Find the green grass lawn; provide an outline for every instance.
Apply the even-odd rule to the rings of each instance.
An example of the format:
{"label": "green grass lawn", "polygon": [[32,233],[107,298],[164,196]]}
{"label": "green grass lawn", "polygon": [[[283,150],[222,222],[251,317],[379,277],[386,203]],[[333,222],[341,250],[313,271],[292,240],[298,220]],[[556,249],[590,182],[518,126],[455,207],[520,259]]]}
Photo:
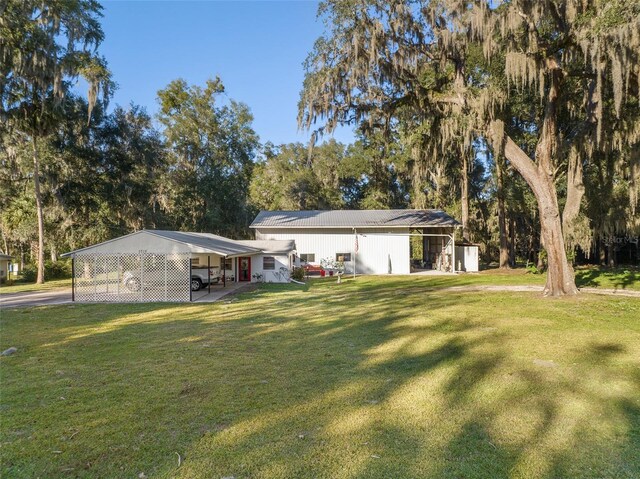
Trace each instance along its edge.
{"label": "green grass lawn", "polygon": [[[474,285],[544,285],[546,278],[546,274],[530,274],[523,268],[503,271],[494,268],[475,274],[462,274],[454,277],[450,276],[442,276],[431,285],[435,287]],[[636,267],[607,268],[583,266],[576,269],[576,283],[578,287],[590,287],[604,289],[621,289],[640,290],[640,270]],[[71,278],[66,279],[50,280],[41,285],[19,281],[9,286],[0,284],[0,294],[47,291],[52,289],[65,288],[71,288]]]}
{"label": "green grass lawn", "polygon": [[588,287],[614,289],[623,289],[640,290],[640,269],[637,267],[631,267],[605,268],[584,266],[576,268],[576,283],[578,287]]}
{"label": "green grass lawn", "polygon": [[42,284],[30,283],[19,281],[15,282],[11,285],[0,285],[0,295],[12,293],[33,292],[47,291],[49,290],[61,288],[71,288],[71,278],[65,278],[67,279],[49,280]]}
{"label": "green grass lawn", "polygon": [[[640,478],[640,299],[583,294],[571,299],[543,299],[535,293],[477,293],[438,290],[453,281],[447,277],[363,277],[336,285],[334,280],[314,281],[308,286],[272,285],[218,303],[185,305],[73,305],[3,311],[0,320],[0,348],[19,347],[15,355],[1,358],[1,477],[161,478]],[[482,274],[452,280],[485,282]],[[539,275],[514,280],[544,282]]]}

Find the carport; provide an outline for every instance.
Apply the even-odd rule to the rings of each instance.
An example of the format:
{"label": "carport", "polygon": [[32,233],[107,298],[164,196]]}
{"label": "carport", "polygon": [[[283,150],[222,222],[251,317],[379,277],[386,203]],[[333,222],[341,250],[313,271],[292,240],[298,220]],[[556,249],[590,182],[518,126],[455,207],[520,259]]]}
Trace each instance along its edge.
{"label": "carport", "polygon": [[238,276],[234,270],[238,265],[232,258],[247,257],[260,253],[260,250],[221,236],[211,234],[157,230],[144,230],[67,253],[61,256],[72,258],[72,301],[84,302],[189,302],[194,300],[192,288],[196,277],[209,284],[198,293],[198,297],[210,292],[212,287],[211,268],[220,268],[220,281],[213,287],[224,288],[228,279],[238,280]]}

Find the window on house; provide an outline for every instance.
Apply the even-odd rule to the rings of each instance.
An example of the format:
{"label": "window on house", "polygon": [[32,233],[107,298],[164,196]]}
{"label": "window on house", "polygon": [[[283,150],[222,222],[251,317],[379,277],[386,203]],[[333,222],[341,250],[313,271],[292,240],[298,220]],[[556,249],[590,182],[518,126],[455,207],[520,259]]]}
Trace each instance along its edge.
{"label": "window on house", "polygon": [[200,259],[198,258],[191,258],[191,264],[194,266],[198,266],[199,264]]}
{"label": "window on house", "polygon": [[301,262],[310,263],[316,262],[315,261],[315,254],[300,254],[300,258]]}
{"label": "window on house", "polygon": [[275,270],[275,257],[265,256],[263,258],[263,270]]}
{"label": "window on house", "polygon": [[343,262],[350,262],[351,260],[351,253],[336,253],[336,261]]}
{"label": "window on house", "polygon": [[227,271],[232,271],[233,267],[233,260],[234,259],[230,258],[225,259],[221,258],[221,268],[223,268]]}

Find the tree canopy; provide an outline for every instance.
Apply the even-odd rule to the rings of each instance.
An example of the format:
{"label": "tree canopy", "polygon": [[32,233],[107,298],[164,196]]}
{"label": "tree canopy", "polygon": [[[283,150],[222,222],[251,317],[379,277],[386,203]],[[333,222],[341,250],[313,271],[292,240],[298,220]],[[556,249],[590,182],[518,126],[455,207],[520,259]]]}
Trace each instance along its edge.
{"label": "tree canopy", "polygon": [[[473,155],[474,144],[480,139],[490,144],[495,155],[502,156],[520,173],[535,195],[538,206],[542,240],[549,258],[549,272],[545,293],[555,295],[576,293],[572,270],[567,261],[562,219],[568,232],[574,229],[584,191],[583,166],[614,153],[630,172],[631,199],[637,201],[638,97],[640,70],[640,1],[551,1],[513,0],[494,5],[490,2],[372,0],[324,1],[319,10],[327,25],[327,34],[318,40],[306,63],[307,73],[300,103],[299,123],[309,129],[320,120],[320,132],[331,132],[338,124],[355,123],[371,129],[399,128],[413,147],[416,165],[435,163],[450,150],[458,151],[463,160]],[[557,180],[566,181],[566,202],[562,216],[558,201]],[[532,150],[521,140],[530,133],[535,138]],[[529,97],[535,101],[522,108]],[[469,164],[461,163],[464,172]]]}

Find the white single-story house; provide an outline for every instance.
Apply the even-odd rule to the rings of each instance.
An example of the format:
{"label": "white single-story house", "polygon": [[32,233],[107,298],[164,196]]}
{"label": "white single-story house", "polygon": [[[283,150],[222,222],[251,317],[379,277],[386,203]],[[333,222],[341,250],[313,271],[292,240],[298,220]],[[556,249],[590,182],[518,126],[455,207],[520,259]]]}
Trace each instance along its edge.
{"label": "white single-story house", "polygon": [[461,224],[441,210],[335,210],[331,211],[261,211],[250,226],[255,232],[256,240],[235,240],[212,234],[156,230],[144,230],[70,252],[61,256],[72,258],[72,296],[74,300],[97,302],[192,301],[194,292],[208,286],[226,287],[228,282],[288,282],[291,269],[295,266],[318,265],[328,262],[342,262],[346,273],[369,274],[403,274],[432,269],[443,271],[477,271],[477,252],[467,251],[468,246],[454,247],[455,231]]}
{"label": "white single-story house", "polygon": [[72,257],[72,295],[74,300],[96,302],[192,301],[193,292],[213,283],[220,287],[226,287],[227,282],[287,282],[294,258],[295,244],[290,240],[259,241],[251,240],[234,240],[213,234],[155,230],[143,230],[101,243],[66,253],[62,257]]}
{"label": "white single-story house", "polygon": [[309,264],[320,265],[325,259],[343,262],[346,273],[369,274],[407,274],[419,270],[434,269],[444,271],[454,271],[477,270],[477,264],[469,269],[465,267],[464,260],[468,255],[462,250],[462,257],[457,258],[454,243],[455,230],[461,227],[460,223],[441,210],[402,210],[261,211],[250,226],[255,232],[256,240],[289,240],[294,242],[296,247],[295,266]]}

